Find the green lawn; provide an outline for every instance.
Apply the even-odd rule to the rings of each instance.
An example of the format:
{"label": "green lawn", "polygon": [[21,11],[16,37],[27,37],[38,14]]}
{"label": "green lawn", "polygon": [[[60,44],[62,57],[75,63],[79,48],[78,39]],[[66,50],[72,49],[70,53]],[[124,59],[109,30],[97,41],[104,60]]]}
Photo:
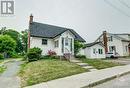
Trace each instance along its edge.
{"label": "green lawn", "polygon": [[21,77],[22,85],[21,83],[22,87],[31,85],[39,83],[44,82],[55,79],[64,77],[80,73],[86,72],[86,69],[84,69],[77,65],[76,64],[65,61],[55,60],[51,59],[53,60],[41,60],[33,62],[23,64],[21,68],[21,72],[20,70],[19,76]]}
{"label": "green lawn", "polygon": [[6,68],[7,67],[0,67],[0,74],[4,72]]}
{"label": "green lawn", "polygon": [[97,69],[101,69],[110,68],[111,67],[118,66],[122,65],[122,64],[111,62],[106,62],[102,60],[96,59],[80,59],[84,62],[87,63],[91,66],[95,67]]}

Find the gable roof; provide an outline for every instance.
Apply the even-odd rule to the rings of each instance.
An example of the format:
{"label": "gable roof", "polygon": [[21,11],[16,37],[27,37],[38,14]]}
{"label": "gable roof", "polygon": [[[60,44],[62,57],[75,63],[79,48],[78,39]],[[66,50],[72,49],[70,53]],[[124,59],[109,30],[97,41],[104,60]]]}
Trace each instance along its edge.
{"label": "gable roof", "polygon": [[[122,41],[126,41],[129,42],[130,40],[127,39],[120,36],[118,35],[128,35],[129,37],[130,34],[124,34],[126,33],[120,34],[106,33],[111,36],[112,36],[117,39]],[[96,40],[96,41],[101,37],[104,35],[102,33]]]}
{"label": "gable roof", "polygon": [[59,35],[63,33],[68,30],[71,32],[72,32],[73,35],[74,33],[75,39],[76,40],[77,40],[81,42],[85,42],[85,40],[77,33],[72,29],[61,27],[56,26],[47,24],[40,23],[36,22],[32,22],[30,25],[30,35],[34,37],[38,37],[49,38],[54,38]]}
{"label": "gable roof", "polygon": [[97,44],[98,44],[104,47],[103,43],[101,42],[93,42],[91,43],[85,44],[84,48],[93,46]]}

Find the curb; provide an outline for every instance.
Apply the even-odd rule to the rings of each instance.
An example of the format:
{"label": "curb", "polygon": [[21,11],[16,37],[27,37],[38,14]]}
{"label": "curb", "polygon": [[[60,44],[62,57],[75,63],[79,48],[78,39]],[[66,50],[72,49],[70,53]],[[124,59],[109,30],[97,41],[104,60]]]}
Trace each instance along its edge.
{"label": "curb", "polygon": [[127,72],[119,74],[116,75],[102,80],[100,80],[96,82],[91,83],[88,85],[80,88],[90,88],[103,83],[114,79],[115,78],[116,78],[126,75],[130,73],[130,71]]}

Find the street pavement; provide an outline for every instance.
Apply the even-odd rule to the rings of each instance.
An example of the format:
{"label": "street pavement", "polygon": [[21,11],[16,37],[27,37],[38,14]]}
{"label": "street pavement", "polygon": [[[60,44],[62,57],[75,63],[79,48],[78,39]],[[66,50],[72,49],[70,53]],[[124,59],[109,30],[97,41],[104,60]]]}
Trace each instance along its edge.
{"label": "street pavement", "polygon": [[127,75],[120,77],[118,77],[110,81],[104,83],[96,86],[92,88],[130,88],[130,74],[127,74]]}

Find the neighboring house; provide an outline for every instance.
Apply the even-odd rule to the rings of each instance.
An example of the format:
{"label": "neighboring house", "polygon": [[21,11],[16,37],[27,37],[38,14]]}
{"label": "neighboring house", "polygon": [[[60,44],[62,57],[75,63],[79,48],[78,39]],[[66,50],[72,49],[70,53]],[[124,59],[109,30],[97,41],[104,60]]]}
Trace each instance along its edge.
{"label": "neighboring house", "polygon": [[67,53],[72,54],[70,55],[74,55],[74,40],[77,40],[81,42],[85,42],[85,40],[74,31],[74,30],[66,28],[50,25],[36,22],[33,22],[33,17],[31,14],[29,24],[28,46],[29,48],[38,47],[42,49],[42,55],[47,55],[49,50],[54,51],[55,51],[57,55],[61,56]]}
{"label": "neighboring house", "polygon": [[103,43],[99,42],[92,42],[94,43],[89,43],[85,45],[84,49],[84,53],[87,58],[101,58],[99,59],[104,58],[105,58],[105,51]]}
{"label": "neighboring house", "polygon": [[121,56],[129,56],[130,54],[130,34],[116,34],[108,33],[105,31],[104,30],[103,35],[102,33],[99,37],[95,42],[102,42],[104,44],[105,48],[105,53],[110,52],[115,52],[119,54]]}

